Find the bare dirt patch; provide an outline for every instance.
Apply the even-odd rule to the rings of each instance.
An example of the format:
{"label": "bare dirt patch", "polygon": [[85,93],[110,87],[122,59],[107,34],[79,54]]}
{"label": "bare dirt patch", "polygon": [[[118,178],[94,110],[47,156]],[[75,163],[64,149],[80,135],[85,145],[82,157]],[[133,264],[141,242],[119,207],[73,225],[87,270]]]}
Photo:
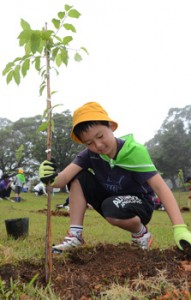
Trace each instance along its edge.
{"label": "bare dirt patch", "polygon": [[[134,249],[127,243],[116,245],[108,244],[106,245],[100,244],[93,248],[82,247],[69,252],[67,257],[63,255],[53,255],[53,270],[51,275],[52,287],[57,295],[62,299],[83,300],[92,299],[92,295],[96,296],[98,300],[102,292],[110,288],[111,284],[115,282],[121,285],[125,284],[127,281],[132,282],[141,274],[145,280],[151,278],[158,276],[158,270],[166,270],[166,278],[175,285],[176,289],[182,291],[182,281],[187,281],[190,288],[191,286],[191,257],[183,252],[175,248],[165,250],[155,249],[149,251],[145,251],[138,249]],[[22,261],[17,265],[6,265],[0,266],[0,277],[9,284],[11,276],[15,280],[19,278],[21,282],[28,283],[37,273],[39,276],[36,283],[45,286],[44,273],[44,262],[35,263],[31,261]],[[152,299],[156,299],[153,294]],[[163,299],[170,299],[168,298],[160,298]]]}

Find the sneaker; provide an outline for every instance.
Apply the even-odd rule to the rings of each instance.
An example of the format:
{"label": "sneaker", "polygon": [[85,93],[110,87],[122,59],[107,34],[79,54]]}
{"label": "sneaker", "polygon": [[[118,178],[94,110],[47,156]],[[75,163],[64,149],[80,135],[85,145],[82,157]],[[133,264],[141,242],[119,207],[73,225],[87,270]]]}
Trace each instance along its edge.
{"label": "sneaker", "polygon": [[69,249],[78,247],[84,244],[84,239],[83,241],[82,235],[78,237],[77,236],[73,236],[72,234],[68,232],[68,233],[64,240],[61,244],[55,245],[52,247],[52,253],[61,253],[66,250],[70,250]]}
{"label": "sneaker", "polygon": [[63,206],[64,209],[69,212],[70,209],[69,206]]}
{"label": "sneaker", "polygon": [[56,209],[60,209],[64,207],[64,205],[62,204],[57,204],[56,207]]}
{"label": "sneaker", "polygon": [[135,238],[136,237],[132,237],[132,244],[130,244],[134,247],[140,248],[144,250],[149,250],[153,241],[153,238],[150,232],[146,232],[143,236]]}

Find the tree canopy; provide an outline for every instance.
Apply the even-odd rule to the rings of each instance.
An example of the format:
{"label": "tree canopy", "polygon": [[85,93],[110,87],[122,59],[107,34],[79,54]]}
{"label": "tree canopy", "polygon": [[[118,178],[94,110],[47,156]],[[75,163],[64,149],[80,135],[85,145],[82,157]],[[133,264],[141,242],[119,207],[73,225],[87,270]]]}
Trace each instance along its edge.
{"label": "tree canopy", "polygon": [[[176,181],[179,169],[183,170],[184,177],[190,176],[191,172],[191,106],[187,106],[183,108],[171,108],[161,127],[153,138],[145,144],[159,172],[162,173],[163,177],[171,179],[174,186],[176,186],[175,179]],[[23,167],[28,178],[38,174],[39,165],[46,157],[46,149],[47,131],[38,131],[39,125],[43,123],[43,116],[39,115],[29,118],[22,118],[15,122],[12,122],[6,119],[0,119],[1,123],[0,132],[0,168],[4,172],[11,174],[15,174],[18,167]],[[59,172],[66,167],[74,158],[78,152],[82,150],[84,146],[76,144],[70,137],[72,122],[71,112],[68,109],[60,113],[53,114],[54,126],[51,152],[57,163]]]}
{"label": "tree canopy", "polygon": [[[39,126],[43,121],[42,115],[38,115],[30,118],[22,118],[15,122],[9,121],[7,126],[0,129],[0,140],[1,144],[0,153],[0,168],[4,172],[11,174],[16,174],[17,167],[23,167],[28,178],[38,174],[39,165],[46,157],[46,148],[47,132],[38,130]],[[72,124],[72,119],[70,111],[66,110],[59,114],[58,113],[53,115],[54,123],[55,123],[54,127],[52,147],[51,152],[58,165],[58,172],[68,165],[79,151],[83,149],[83,146],[75,144],[70,137],[70,133]],[[18,149],[22,146],[22,152],[18,160]]]}
{"label": "tree canopy", "polygon": [[171,108],[168,113],[168,114],[161,127],[156,134],[151,140],[146,143],[146,145],[155,164],[158,169],[163,175],[163,177],[171,179],[172,183],[176,186],[175,182],[179,169],[182,169],[185,177],[189,175],[191,171],[191,105],[183,108]]}

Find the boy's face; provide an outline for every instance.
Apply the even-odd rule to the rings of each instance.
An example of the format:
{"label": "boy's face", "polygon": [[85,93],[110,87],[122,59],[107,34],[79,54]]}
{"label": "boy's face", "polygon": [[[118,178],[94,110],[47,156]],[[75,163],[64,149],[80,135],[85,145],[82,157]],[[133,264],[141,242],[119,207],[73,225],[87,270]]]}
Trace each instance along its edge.
{"label": "boy's face", "polygon": [[115,156],[117,149],[117,142],[114,136],[111,124],[110,127],[109,127],[102,125],[96,125],[91,127],[85,132],[80,133],[80,139],[84,145],[86,145],[89,150],[95,153],[100,154],[105,154],[112,158]]}

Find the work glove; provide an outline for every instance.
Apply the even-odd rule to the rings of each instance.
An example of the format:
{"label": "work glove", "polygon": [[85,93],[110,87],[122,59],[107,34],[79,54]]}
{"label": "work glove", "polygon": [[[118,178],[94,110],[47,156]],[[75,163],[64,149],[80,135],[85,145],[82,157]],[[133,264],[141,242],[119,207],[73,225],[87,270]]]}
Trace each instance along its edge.
{"label": "work glove", "polygon": [[39,173],[40,180],[45,184],[47,185],[50,181],[51,185],[53,185],[55,181],[55,178],[57,175],[56,169],[57,167],[54,159],[49,160],[51,161],[46,160],[44,161],[40,164]]}
{"label": "work glove", "polygon": [[191,232],[187,229],[187,225],[185,224],[180,224],[178,225],[173,225],[174,241],[175,239],[176,244],[180,250],[184,250],[189,247],[191,250]]}

